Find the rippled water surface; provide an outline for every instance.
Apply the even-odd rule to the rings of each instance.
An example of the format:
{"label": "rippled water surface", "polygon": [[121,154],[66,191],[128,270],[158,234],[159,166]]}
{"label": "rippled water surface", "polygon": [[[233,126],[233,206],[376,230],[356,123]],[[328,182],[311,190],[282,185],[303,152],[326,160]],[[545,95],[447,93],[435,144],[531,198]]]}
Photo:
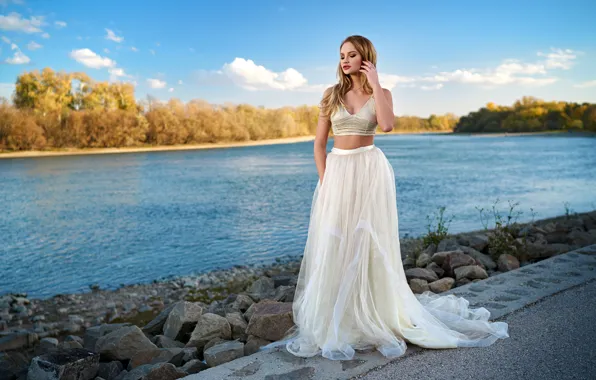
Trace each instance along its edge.
{"label": "rippled water surface", "polygon": [[[312,141],[304,143],[203,150],[13,159],[0,160],[0,292],[28,292],[30,297],[45,297],[60,293],[88,291],[89,284],[97,283],[103,288],[114,288],[124,284],[147,282],[163,277],[203,272],[236,264],[268,263],[279,257],[301,254],[305,242],[313,191],[318,179],[312,153]],[[507,201],[520,202],[521,221],[531,220],[531,207],[539,219],[564,214],[566,206],[578,212],[596,209],[596,139],[587,137],[516,136],[502,137],[428,135],[377,136],[375,143],[385,154],[394,168],[397,184],[400,235],[418,236],[426,231],[427,217],[446,205],[446,216],[454,215],[449,232],[482,229],[477,207],[490,208],[498,197],[500,210],[506,213]]]}

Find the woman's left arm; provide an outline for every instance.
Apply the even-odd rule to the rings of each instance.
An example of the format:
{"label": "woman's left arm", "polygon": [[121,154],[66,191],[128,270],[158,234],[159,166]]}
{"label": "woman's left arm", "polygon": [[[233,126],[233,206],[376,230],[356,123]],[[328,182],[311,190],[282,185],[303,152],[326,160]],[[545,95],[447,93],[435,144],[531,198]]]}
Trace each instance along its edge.
{"label": "woman's left arm", "polygon": [[378,77],[378,74],[374,65],[368,61],[364,61],[361,67],[360,71],[364,72],[368,81],[371,85],[373,90],[373,95],[375,99],[375,107],[378,124],[384,132],[390,132],[393,130],[395,117],[393,111],[393,104],[392,95],[390,91],[381,87]]}

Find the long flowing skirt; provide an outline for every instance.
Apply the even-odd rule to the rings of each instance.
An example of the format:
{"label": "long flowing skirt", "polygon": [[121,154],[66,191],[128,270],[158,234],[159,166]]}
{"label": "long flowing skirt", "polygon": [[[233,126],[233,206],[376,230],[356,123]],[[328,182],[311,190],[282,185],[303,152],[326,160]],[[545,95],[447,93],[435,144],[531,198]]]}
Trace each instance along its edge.
{"label": "long flowing skirt", "polygon": [[488,322],[490,312],[485,308],[470,308],[467,299],[453,295],[440,295],[428,291],[417,295],[411,291],[404,272],[400,250],[395,179],[393,168],[382,151],[374,144],[354,149],[339,149],[334,147],[327,155],[325,172],[322,183],[318,182],[313,194],[307,240],[298,277],[293,306],[294,327],[279,341],[263,346],[261,350],[283,345],[294,355],[304,357],[319,355],[334,360],[351,360],[356,350],[378,349],[385,357],[398,357],[406,352],[406,341],[427,348],[481,347],[490,345],[500,338],[508,338],[508,325],[504,322]]}

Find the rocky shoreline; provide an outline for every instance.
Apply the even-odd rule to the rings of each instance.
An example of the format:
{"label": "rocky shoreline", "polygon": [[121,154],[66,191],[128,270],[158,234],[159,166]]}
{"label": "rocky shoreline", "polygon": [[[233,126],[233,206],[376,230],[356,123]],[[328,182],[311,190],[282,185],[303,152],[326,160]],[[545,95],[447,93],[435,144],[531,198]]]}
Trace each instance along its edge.
{"label": "rocky shoreline", "polygon": [[[283,259],[268,267],[238,265],[230,269],[130,286],[108,291],[95,288],[90,293],[62,295],[43,300],[28,299],[26,294],[11,294],[0,296],[0,378],[14,379],[39,378],[72,378],[68,377],[49,377],[53,373],[78,373],[77,378],[94,379],[176,379],[257,351],[259,347],[280,338],[292,325],[291,308],[301,257]],[[446,236],[436,244],[422,245],[422,238],[401,239],[404,268],[411,288],[416,294],[428,291],[439,293],[470,282],[476,282],[543,259],[596,243],[596,211],[586,213],[560,216],[524,224],[515,224],[500,230],[481,230]]]}

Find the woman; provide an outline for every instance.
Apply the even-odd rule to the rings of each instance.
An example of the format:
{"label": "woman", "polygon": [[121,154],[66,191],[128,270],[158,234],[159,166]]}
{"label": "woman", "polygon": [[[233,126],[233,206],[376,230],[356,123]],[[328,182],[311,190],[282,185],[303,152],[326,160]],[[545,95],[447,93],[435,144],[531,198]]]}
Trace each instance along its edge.
{"label": "woman", "polygon": [[[488,322],[489,312],[486,308],[470,309],[468,300],[452,295],[440,295],[427,291],[417,296],[412,292],[406,279],[401,259],[394,171],[383,152],[372,143],[377,124],[384,133],[392,130],[394,118],[391,92],[381,87],[376,70],[376,52],[371,42],[363,36],[350,36],[340,44],[339,83],[324,92],[314,146],[314,154],[319,177],[313,196],[308,235],[297,283],[293,306],[294,326],[282,340],[269,344],[261,349],[285,345],[288,351],[297,356],[307,357],[319,354],[332,360],[351,360],[356,349],[377,349],[387,357],[402,356],[406,350],[406,341],[427,348],[477,347],[490,345],[500,338],[508,337],[508,325],[503,322]],[[331,127],[334,134],[334,145],[330,153],[326,155],[327,136]]]}

